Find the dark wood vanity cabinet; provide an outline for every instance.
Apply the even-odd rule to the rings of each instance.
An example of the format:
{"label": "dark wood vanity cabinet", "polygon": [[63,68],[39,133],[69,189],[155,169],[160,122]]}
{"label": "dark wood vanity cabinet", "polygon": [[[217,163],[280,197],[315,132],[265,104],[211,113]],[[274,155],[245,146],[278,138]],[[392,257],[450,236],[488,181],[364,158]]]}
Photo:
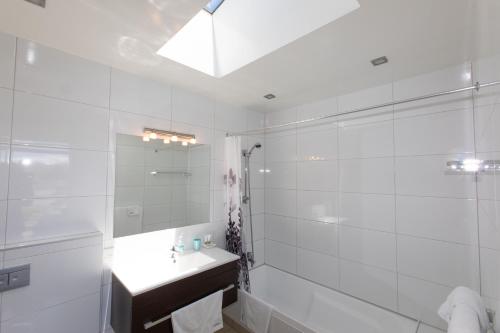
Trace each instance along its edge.
{"label": "dark wood vanity cabinet", "polygon": [[131,295],[122,283],[113,274],[112,286],[111,324],[115,333],[166,333],[173,332],[170,318],[149,328],[144,327],[146,323],[154,322],[169,315],[173,312],[219,290],[223,290],[234,284],[234,287],[224,292],[223,299],[223,308],[237,301],[237,281],[238,277],[237,262],[233,261],[203,272],[159,287],[135,296]]}

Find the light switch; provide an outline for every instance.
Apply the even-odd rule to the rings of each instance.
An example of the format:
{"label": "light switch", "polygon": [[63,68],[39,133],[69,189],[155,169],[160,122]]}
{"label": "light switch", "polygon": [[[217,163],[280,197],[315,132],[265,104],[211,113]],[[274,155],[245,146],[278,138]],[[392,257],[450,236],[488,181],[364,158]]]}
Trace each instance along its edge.
{"label": "light switch", "polygon": [[0,270],[0,292],[1,292],[26,286],[28,286],[30,282],[30,265],[21,265],[23,266],[11,267]]}
{"label": "light switch", "polygon": [[8,274],[4,274],[0,275],[0,291],[2,291],[8,288]]}
{"label": "light switch", "polygon": [[25,269],[17,271],[16,271],[9,274],[9,288],[18,288],[24,286],[29,285],[29,269]]}

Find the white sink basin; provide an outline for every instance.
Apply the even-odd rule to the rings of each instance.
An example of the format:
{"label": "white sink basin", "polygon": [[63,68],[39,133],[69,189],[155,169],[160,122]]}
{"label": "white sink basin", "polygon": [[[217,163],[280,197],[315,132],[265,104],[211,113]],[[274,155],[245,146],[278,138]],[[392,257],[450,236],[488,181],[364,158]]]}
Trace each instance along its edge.
{"label": "white sink basin", "polygon": [[115,249],[112,267],[112,272],[124,285],[130,293],[134,296],[156,288],[216,267],[238,259],[240,257],[219,248],[208,249],[204,249],[200,251],[190,251],[183,254],[179,254],[175,253],[175,263],[172,257],[172,251],[164,249],[136,249]]}

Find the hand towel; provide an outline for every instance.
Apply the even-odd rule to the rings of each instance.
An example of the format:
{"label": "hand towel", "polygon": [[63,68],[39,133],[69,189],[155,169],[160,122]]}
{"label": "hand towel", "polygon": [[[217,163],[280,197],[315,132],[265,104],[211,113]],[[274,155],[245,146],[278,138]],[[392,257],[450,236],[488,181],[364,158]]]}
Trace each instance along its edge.
{"label": "hand towel", "polygon": [[463,287],[456,287],[450,294],[445,302],[439,308],[438,313],[448,324],[448,333],[482,333],[486,332],[489,326],[489,321],[485,306],[479,294],[469,288]]}
{"label": "hand towel", "polygon": [[174,333],[212,333],[223,328],[222,309],[222,303],[223,291],[221,290],[172,313],[172,324]]}
{"label": "hand towel", "polygon": [[254,333],[267,333],[269,328],[271,317],[273,310],[272,306],[258,299],[249,293],[243,290],[240,290],[241,314],[241,320],[247,327],[250,330]]}

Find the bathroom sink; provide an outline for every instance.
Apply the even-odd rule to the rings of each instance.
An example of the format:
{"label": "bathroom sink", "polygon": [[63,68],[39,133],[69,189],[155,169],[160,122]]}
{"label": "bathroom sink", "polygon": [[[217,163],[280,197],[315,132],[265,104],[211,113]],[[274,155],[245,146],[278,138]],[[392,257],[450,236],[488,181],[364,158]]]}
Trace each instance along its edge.
{"label": "bathroom sink", "polygon": [[112,267],[112,271],[115,277],[121,281],[122,283],[132,295],[137,295],[156,288],[202,272],[225,264],[239,259],[239,257],[220,248],[204,249],[200,251],[188,251],[183,254],[174,253],[170,250],[160,249],[136,249],[132,250],[127,250],[115,249]]}

